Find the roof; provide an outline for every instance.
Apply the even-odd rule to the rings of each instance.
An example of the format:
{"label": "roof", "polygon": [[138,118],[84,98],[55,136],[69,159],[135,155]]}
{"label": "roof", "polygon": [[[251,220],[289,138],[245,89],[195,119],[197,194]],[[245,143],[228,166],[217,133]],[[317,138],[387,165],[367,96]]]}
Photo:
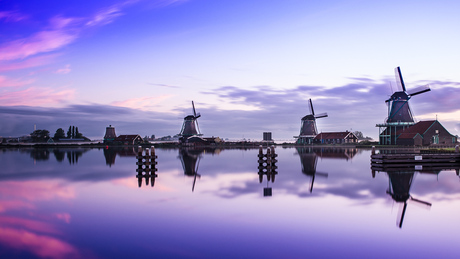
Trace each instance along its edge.
{"label": "roof", "polygon": [[438,122],[435,120],[432,120],[428,121],[421,121],[403,130],[399,130],[397,133],[397,134],[418,133],[422,135],[436,122]]}
{"label": "roof", "polygon": [[116,140],[114,141],[133,141],[137,138],[141,138],[141,136],[139,135],[120,135],[114,139]]}
{"label": "roof", "polygon": [[397,138],[400,139],[413,139],[418,135],[423,138],[419,133],[401,133],[399,137]]}
{"label": "roof", "polygon": [[352,132],[346,131],[344,132],[323,132],[317,135],[314,139],[344,139],[348,137],[351,134],[356,138]]}

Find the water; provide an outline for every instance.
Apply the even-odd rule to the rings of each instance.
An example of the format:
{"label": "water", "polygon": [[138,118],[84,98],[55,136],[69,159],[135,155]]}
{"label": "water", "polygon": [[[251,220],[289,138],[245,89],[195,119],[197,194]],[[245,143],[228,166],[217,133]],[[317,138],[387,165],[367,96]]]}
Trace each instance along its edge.
{"label": "water", "polygon": [[[257,150],[196,150],[156,149],[158,171],[153,187],[142,178],[141,188],[136,177],[137,161],[134,149],[115,150],[109,149],[0,149],[0,258],[7,258],[228,258],[458,258],[457,238],[460,228],[460,181],[454,170],[435,172],[376,172],[374,179],[370,167],[370,150],[332,149],[315,150],[276,147],[278,172],[273,183],[264,174],[262,183],[259,183]],[[407,198],[404,218],[401,213]]]}

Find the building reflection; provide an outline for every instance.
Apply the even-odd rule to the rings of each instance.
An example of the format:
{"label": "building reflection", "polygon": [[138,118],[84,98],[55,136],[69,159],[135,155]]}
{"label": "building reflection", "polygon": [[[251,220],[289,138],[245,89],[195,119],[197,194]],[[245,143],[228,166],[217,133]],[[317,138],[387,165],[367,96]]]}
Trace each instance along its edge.
{"label": "building reflection", "polygon": [[410,193],[411,186],[413,183],[414,179],[417,174],[422,174],[439,175],[442,171],[455,169],[457,176],[459,175],[459,165],[441,165],[431,164],[428,166],[423,165],[407,164],[403,165],[381,164],[371,163],[372,177],[375,178],[376,173],[383,172],[388,176],[389,184],[386,193],[391,196],[394,202],[400,204],[400,209],[398,214],[396,223],[399,228],[402,228],[407,208],[409,203],[413,203],[430,210],[432,205],[430,202],[421,200],[413,197]]}
{"label": "building reflection", "polygon": [[115,165],[116,156],[123,157],[136,157],[137,155],[138,147],[118,147],[108,146],[103,149],[103,151],[106,163],[110,168],[114,163]]}

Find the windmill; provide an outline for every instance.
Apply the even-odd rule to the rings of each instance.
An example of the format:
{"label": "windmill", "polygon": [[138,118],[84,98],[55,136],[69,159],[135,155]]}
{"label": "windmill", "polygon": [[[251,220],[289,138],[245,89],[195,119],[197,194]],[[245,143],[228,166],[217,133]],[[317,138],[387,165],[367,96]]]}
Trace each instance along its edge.
{"label": "windmill", "polygon": [[197,115],[195,108],[194,103],[192,100],[193,115],[189,115],[184,118],[184,120],[181,131],[180,130],[179,136],[180,136],[185,139],[192,136],[200,136],[202,135],[199,130],[197,119],[202,116],[198,113]]}
{"label": "windmill", "polygon": [[416,88],[411,91],[407,91],[405,86],[400,67],[396,67],[395,70],[396,81],[398,90],[393,93],[389,99],[385,100],[385,102],[388,106],[388,116],[383,124],[378,124],[375,126],[379,127],[379,144],[388,145],[392,145],[396,144],[397,136],[397,132],[415,124],[412,112],[409,106],[409,101],[411,97],[430,91],[429,85]]}
{"label": "windmill", "polygon": [[390,98],[385,101],[388,106],[388,117],[385,123],[399,123],[401,122],[406,123],[410,123],[414,122],[413,116],[408,103],[409,99],[413,96],[418,95],[431,90],[429,85],[422,86],[408,92],[406,89],[401,72],[400,67],[395,67],[395,73],[398,90],[394,92]]}
{"label": "windmill", "polygon": [[311,144],[311,143],[314,137],[315,138],[318,133],[316,125],[316,119],[321,118],[328,117],[327,113],[323,113],[315,115],[313,106],[312,101],[313,100],[309,99],[309,106],[308,106],[311,113],[305,116],[301,119],[301,127],[300,134],[298,138],[297,142],[302,144],[306,143]]}

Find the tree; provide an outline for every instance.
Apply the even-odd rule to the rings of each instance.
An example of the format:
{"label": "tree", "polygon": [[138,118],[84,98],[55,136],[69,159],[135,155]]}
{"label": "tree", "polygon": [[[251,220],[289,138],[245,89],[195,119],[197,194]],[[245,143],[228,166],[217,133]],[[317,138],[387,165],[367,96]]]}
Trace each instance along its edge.
{"label": "tree", "polygon": [[39,142],[46,141],[50,138],[49,135],[49,131],[47,130],[36,130],[30,134],[33,141],[35,142]]}
{"label": "tree", "polygon": [[72,138],[75,138],[75,126],[72,126],[72,133],[71,134]]}
{"label": "tree", "polygon": [[54,139],[58,139],[65,138],[65,133],[63,129],[62,128],[58,128],[60,129],[57,129],[55,134],[54,135]]}
{"label": "tree", "polygon": [[75,138],[82,138],[83,136],[79,131],[77,126],[76,128],[75,126]]}
{"label": "tree", "polygon": [[72,130],[71,132],[72,127],[70,125],[69,128],[67,132],[67,138],[69,138],[69,140],[72,136]]}

